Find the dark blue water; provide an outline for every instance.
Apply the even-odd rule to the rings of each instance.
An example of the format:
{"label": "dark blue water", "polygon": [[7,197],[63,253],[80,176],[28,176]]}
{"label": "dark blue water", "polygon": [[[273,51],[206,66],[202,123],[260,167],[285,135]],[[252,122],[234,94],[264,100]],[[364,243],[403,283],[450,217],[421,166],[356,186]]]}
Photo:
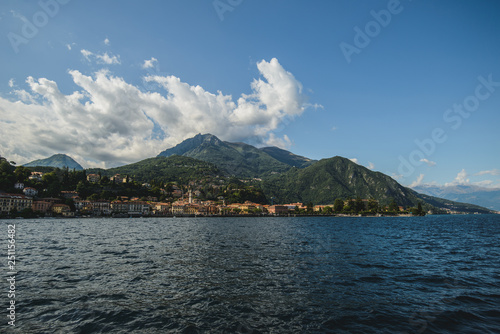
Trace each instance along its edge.
{"label": "dark blue water", "polygon": [[[500,215],[470,216],[429,216],[421,218],[237,218],[101,219],[53,219],[0,221],[7,238],[7,224],[16,224],[16,326],[13,332],[24,333],[356,333],[500,333]],[[0,330],[7,330],[7,295],[2,293],[3,312]],[[4,291],[9,287],[4,280]]]}

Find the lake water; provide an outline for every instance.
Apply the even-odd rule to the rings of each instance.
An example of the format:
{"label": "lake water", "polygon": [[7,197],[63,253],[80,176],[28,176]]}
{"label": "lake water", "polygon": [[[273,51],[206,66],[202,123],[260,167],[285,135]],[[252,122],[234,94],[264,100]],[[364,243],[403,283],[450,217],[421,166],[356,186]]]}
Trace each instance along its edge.
{"label": "lake water", "polygon": [[[500,333],[500,215],[469,216],[385,217],[377,218],[355,217],[252,218],[78,219],[0,220],[6,240],[8,223],[16,225],[15,329],[8,332],[25,333],[345,333]],[[7,329],[9,299],[4,292],[2,300],[4,313],[0,331]],[[7,277],[7,242],[3,243],[4,272]],[[4,280],[4,291],[9,291],[9,283]]]}

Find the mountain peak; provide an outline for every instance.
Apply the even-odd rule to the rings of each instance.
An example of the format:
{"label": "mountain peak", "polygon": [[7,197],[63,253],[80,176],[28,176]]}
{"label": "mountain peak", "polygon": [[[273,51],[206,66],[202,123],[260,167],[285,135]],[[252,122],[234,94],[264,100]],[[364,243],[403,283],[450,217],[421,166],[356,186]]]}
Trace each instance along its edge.
{"label": "mountain peak", "polygon": [[276,148],[260,149],[248,144],[222,141],[212,134],[198,134],[195,136],[185,140],[179,144],[160,153],[158,156],[168,157],[174,155],[181,155],[212,163],[216,165],[229,174],[247,177],[260,177],[264,175],[285,172],[293,166],[304,167],[314,162],[309,159],[295,155],[287,151]]}
{"label": "mountain peak", "polygon": [[45,159],[35,160],[31,162],[23,165],[26,167],[39,167],[37,166],[49,167],[66,168],[78,170],[83,170],[83,167],[72,158],[65,154],[55,154],[50,157]]}
{"label": "mountain peak", "polygon": [[199,133],[193,137],[186,139],[180,143],[173,147],[161,152],[158,157],[162,156],[167,157],[174,155],[184,155],[190,151],[201,146],[206,145],[221,145],[223,142],[217,137],[211,134],[203,134]]}
{"label": "mountain peak", "polygon": [[203,134],[199,134],[194,137],[194,138],[198,138],[202,140],[202,141],[206,143],[217,144],[215,145],[222,143],[222,142],[219,138],[214,135],[210,134],[206,134],[202,135]]}

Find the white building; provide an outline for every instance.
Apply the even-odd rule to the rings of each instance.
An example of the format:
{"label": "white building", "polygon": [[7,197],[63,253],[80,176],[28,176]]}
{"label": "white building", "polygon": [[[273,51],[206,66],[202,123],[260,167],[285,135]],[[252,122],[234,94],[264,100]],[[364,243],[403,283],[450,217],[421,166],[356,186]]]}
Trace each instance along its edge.
{"label": "white building", "polygon": [[36,196],[38,193],[37,189],[30,187],[26,187],[25,189],[24,187],[23,193],[27,196]]}

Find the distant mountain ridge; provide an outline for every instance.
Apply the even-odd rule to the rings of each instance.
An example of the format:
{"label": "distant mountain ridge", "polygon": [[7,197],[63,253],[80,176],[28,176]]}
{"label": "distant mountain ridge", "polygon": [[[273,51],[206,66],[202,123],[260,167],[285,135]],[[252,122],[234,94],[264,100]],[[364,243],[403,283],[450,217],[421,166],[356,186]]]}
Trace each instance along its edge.
{"label": "distant mountain ridge", "polygon": [[27,167],[39,167],[37,166],[49,167],[66,168],[78,170],[83,170],[84,168],[72,158],[65,154],[56,154],[48,158],[44,159],[35,160],[22,166]]}
{"label": "distant mountain ridge", "polygon": [[212,163],[231,175],[242,177],[263,177],[278,173],[285,172],[294,166],[303,167],[313,163],[313,160],[303,157],[295,155],[292,153],[275,147],[271,147],[260,149],[248,144],[223,141],[211,134],[199,134],[194,137],[185,140],[179,144],[160,153],[158,156],[168,157],[174,155],[181,155]]}
{"label": "distant mountain ridge", "polygon": [[500,211],[500,188],[488,188],[471,185],[453,185],[449,186],[429,185],[421,185],[421,186],[412,187],[415,191],[432,196],[443,198],[454,201],[469,203],[482,206],[493,210]]}

